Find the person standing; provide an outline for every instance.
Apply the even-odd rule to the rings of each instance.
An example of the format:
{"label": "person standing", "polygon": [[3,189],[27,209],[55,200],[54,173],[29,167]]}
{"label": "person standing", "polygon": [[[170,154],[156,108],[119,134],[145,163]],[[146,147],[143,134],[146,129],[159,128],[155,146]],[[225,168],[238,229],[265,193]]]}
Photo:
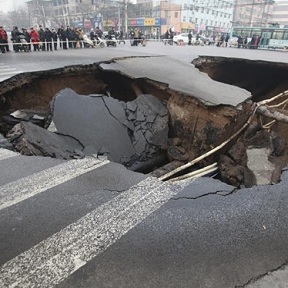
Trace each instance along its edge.
{"label": "person standing", "polygon": [[70,49],[73,48],[73,40],[75,40],[74,37],[73,33],[72,28],[71,28],[68,26],[67,25],[66,33],[68,41],[68,46]]}
{"label": "person standing", "polygon": [[20,41],[19,36],[21,33],[18,28],[17,26],[14,26],[12,31],[11,34],[11,39],[13,43],[13,49],[15,52],[19,52],[20,47],[19,43]]}
{"label": "person standing", "polygon": [[32,27],[30,30],[29,34],[30,36],[31,42],[32,40],[33,50],[36,51],[40,51],[39,44],[39,36],[36,30]]}
{"label": "person standing", "polygon": [[44,34],[45,32],[45,38],[47,51],[52,51],[52,39],[53,35],[49,28],[46,28]]}
{"label": "person standing", "polygon": [[57,46],[58,43],[58,37],[57,33],[53,27],[52,29],[51,33],[52,31],[52,36],[53,42],[54,50],[58,50],[57,49],[58,44]]}
{"label": "person standing", "polygon": [[1,27],[0,25],[0,33],[1,43],[1,47],[3,44],[4,50],[5,52],[3,53],[7,52],[10,52],[8,42],[8,37],[7,33],[2,25]]}
{"label": "person standing", "polygon": [[192,45],[192,34],[191,29],[188,34],[188,45]]}
{"label": "person standing", "polygon": [[[6,47],[8,43],[8,39],[7,34],[3,27],[4,26],[0,26],[0,48],[2,53],[5,53],[6,51]],[[8,49],[7,53],[9,51]]]}
{"label": "person standing", "polygon": [[134,46],[138,46],[140,35],[138,28],[136,27],[134,30]]}
{"label": "person standing", "polygon": [[45,51],[45,31],[43,29],[42,25],[39,25],[39,28],[38,33],[40,42],[39,45],[42,51]]}
{"label": "person standing", "polygon": [[174,33],[171,27],[169,30],[170,46],[171,45],[173,45],[173,41]]}
{"label": "person standing", "polygon": [[228,32],[225,37],[225,47],[228,47],[229,37],[230,39]]}
{"label": "person standing", "polygon": [[60,47],[63,46],[61,47],[65,50],[67,50],[67,33],[63,26],[61,26],[59,33],[58,31],[58,36],[60,39]]}

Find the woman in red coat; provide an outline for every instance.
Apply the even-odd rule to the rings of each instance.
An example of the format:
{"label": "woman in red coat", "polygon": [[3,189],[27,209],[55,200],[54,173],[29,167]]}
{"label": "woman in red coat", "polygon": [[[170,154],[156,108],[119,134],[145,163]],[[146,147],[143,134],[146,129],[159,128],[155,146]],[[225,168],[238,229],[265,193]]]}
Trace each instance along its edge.
{"label": "woman in red coat", "polygon": [[2,53],[9,52],[8,39],[7,34],[3,27],[4,26],[0,26],[0,46],[1,44],[0,48]]}
{"label": "woman in red coat", "polygon": [[34,51],[38,50],[36,51],[40,51],[39,44],[39,36],[37,32],[34,28],[31,28],[29,34],[30,35],[34,50]]}

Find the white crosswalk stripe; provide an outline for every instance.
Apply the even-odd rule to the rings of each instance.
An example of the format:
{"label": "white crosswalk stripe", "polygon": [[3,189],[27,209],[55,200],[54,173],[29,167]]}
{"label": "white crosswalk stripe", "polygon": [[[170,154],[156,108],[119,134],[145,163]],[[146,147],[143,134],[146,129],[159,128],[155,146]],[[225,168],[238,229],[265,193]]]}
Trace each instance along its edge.
{"label": "white crosswalk stripe", "polygon": [[12,151],[6,149],[0,148],[0,160],[2,160],[17,156],[18,154],[19,156],[19,154]]}
{"label": "white crosswalk stripe", "polygon": [[[67,226],[37,244],[24,252],[13,258],[0,267],[0,287],[53,287],[60,283],[91,260],[104,251],[134,227],[159,208],[182,189],[186,184],[177,185],[165,183],[155,178],[148,177],[105,203],[75,221],[67,222]],[[57,165],[9,183],[0,187],[0,211],[5,212],[2,208],[13,209],[14,204],[19,203],[26,199],[33,197],[50,189],[109,163],[105,157],[99,159],[91,157],[78,160],[65,161]],[[0,161],[14,156],[16,162],[18,154],[5,149],[0,149]]]}
{"label": "white crosswalk stripe", "polygon": [[20,70],[19,70],[15,67],[10,66],[0,62],[0,81],[2,81],[11,77],[15,75],[24,72]]}
{"label": "white crosswalk stripe", "polygon": [[59,232],[6,263],[0,268],[0,287],[52,287],[59,283],[118,240],[130,230],[165,203],[183,187],[177,186],[171,186],[166,183],[162,183],[154,178],[147,178],[133,187],[83,217],[76,222],[68,226]]}
{"label": "white crosswalk stripe", "polygon": [[91,157],[78,160],[67,161],[61,164],[34,174],[23,178],[0,187],[0,210],[8,207],[42,192],[63,183],[80,175],[88,172],[108,163],[108,160],[100,160],[96,158]]}

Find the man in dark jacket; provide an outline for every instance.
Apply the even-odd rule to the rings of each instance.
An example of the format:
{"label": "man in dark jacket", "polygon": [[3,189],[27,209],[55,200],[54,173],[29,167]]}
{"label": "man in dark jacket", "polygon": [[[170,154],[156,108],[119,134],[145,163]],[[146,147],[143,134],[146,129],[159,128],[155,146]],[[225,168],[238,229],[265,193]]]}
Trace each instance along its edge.
{"label": "man in dark jacket", "polygon": [[62,25],[58,32],[58,36],[60,40],[60,47],[61,47],[65,50],[67,50],[67,33],[63,26]]}
{"label": "man in dark jacket", "polygon": [[54,46],[54,50],[58,50],[57,49],[58,44],[57,46],[58,42],[57,44],[58,41],[58,37],[57,33],[53,27],[51,33],[52,31],[52,37]]}
{"label": "man in dark jacket", "polygon": [[45,38],[47,51],[52,51],[52,39],[53,35],[49,28],[46,28],[44,34],[45,32]]}
{"label": "man in dark jacket", "polygon": [[20,43],[20,39],[19,36],[21,33],[18,28],[17,26],[14,26],[12,31],[11,34],[11,39],[13,43],[13,49],[15,52],[19,52],[20,48],[19,41]]}
{"label": "man in dark jacket", "polygon": [[40,43],[40,45],[39,45],[43,52],[44,50],[45,52],[45,31],[43,29],[42,25],[39,25],[39,29],[38,31]]}

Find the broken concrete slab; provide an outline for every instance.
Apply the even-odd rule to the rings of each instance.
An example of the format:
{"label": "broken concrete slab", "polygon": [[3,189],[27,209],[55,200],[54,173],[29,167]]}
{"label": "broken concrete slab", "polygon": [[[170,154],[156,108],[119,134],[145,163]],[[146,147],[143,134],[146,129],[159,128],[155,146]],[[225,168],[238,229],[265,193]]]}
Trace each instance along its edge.
{"label": "broken concrete slab", "polygon": [[270,154],[270,153],[269,149],[265,148],[261,148],[259,149],[255,148],[253,149],[247,149],[248,162],[247,163],[248,168],[253,172],[256,178],[257,185],[260,185],[271,184],[271,178],[272,174],[275,169],[275,165],[270,162],[269,162],[268,158]]}
{"label": "broken concrete slab", "polygon": [[[57,130],[59,132],[63,134],[72,136],[79,140],[84,146],[94,146],[96,151],[100,151],[103,146],[107,147],[109,154],[111,160],[119,163],[122,156],[126,156],[129,160],[135,152],[126,128],[118,119],[113,116],[109,110],[110,105],[115,111],[118,102],[118,108],[121,112],[121,115],[126,115],[123,107],[117,99],[113,103],[113,99],[108,101],[108,97],[106,96],[91,97],[87,96],[79,95],[71,89],[63,89],[55,97],[50,106],[51,107],[52,119]],[[107,102],[102,100],[106,97]]]}
{"label": "broken concrete slab", "polygon": [[149,61],[145,58],[138,57],[136,58],[114,59],[111,63],[102,63],[98,66],[105,71],[118,71],[135,79],[138,78],[147,78],[160,82],[169,84],[171,89],[193,95],[208,105],[220,105],[220,104],[236,106],[251,97],[251,93],[241,88],[214,81],[205,74],[196,69],[192,64],[184,63],[175,59],[169,58],[169,60],[158,57],[153,58],[153,61]]}
{"label": "broken concrete slab", "polygon": [[[64,89],[54,96],[54,100],[50,103],[51,111],[50,117],[59,133],[72,136],[79,140],[85,147],[83,152],[90,151],[98,152],[105,147],[105,151],[108,155],[108,159],[118,163],[122,163],[128,167],[132,167],[134,163],[143,162],[147,161],[154,157],[158,153],[163,154],[162,146],[166,146],[168,138],[168,111],[159,99],[151,95],[139,95],[135,101],[124,103],[116,99],[102,95],[95,97],[92,95],[79,95],[71,89]],[[145,124],[149,118],[149,125]],[[153,123],[150,119],[154,119]]]}
{"label": "broken concrete slab", "polygon": [[73,156],[80,154],[74,151],[82,151],[83,147],[79,141],[70,136],[65,135],[61,135],[53,133],[30,122],[21,122],[13,127],[13,129],[8,133],[7,138],[13,146],[15,150],[25,155],[47,156],[55,158],[68,159],[73,159]]}

